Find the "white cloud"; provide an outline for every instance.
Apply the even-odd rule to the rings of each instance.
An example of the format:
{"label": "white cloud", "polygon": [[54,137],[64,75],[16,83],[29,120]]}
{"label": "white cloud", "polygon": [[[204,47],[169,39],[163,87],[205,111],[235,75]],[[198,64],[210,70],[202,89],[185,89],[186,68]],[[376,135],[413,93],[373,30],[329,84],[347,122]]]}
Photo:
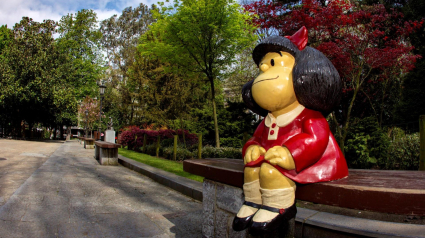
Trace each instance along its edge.
{"label": "white cloud", "polygon": [[115,14],[119,15],[125,7],[130,7],[128,6],[136,7],[141,2],[149,6],[158,1],[146,0],[70,0],[4,0],[0,0],[0,25],[3,25],[7,24],[8,28],[13,28],[13,26],[21,20],[23,16],[27,16],[38,22],[48,19],[59,21],[62,16],[70,13],[74,13],[82,9],[92,9],[97,13],[99,21],[110,17]]}

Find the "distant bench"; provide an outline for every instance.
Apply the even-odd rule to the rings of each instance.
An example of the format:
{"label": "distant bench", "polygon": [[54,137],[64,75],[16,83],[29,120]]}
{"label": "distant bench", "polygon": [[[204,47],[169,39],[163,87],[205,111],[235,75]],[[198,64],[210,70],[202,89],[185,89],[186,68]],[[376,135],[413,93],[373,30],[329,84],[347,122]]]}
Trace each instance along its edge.
{"label": "distant bench", "polygon": [[[296,194],[296,199],[322,204],[354,209],[405,215],[425,215],[425,171],[405,171],[383,170],[368,170],[350,169],[348,178],[335,181],[303,185],[297,183]],[[243,173],[244,165],[242,160],[228,159],[202,159],[198,160],[184,160],[184,171],[201,176],[213,181],[241,188],[243,184]]]}
{"label": "distant bench", "polygon": [[84,137],[80,136],[77,137],[79,143],[82,144],[84,143]]}
{"label": "distant bench", "polygon": [[96,145],[95,150],[95,156],[96,160],[98,160],[101,165],[118,165],[118,148],[121,148],[121,146],[122,145],[113,143],[101,141],[95,141],[94,144]]}
{"label": "distant bench", "polygon": [[94,149],[94,143],[95,139],[93,138],[84,138],[86,137],[83,138],[84,142],[84,148],[87,149]]}

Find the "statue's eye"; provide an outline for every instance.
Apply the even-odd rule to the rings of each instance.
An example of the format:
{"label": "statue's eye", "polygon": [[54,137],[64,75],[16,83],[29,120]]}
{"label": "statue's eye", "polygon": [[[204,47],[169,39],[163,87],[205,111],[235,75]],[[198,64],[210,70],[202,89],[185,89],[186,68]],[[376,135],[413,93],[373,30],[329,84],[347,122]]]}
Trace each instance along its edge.
{"label": "statue's eye", "polygon": [[274,66],[275,64],[274,59],[271,59],[271,66]]}

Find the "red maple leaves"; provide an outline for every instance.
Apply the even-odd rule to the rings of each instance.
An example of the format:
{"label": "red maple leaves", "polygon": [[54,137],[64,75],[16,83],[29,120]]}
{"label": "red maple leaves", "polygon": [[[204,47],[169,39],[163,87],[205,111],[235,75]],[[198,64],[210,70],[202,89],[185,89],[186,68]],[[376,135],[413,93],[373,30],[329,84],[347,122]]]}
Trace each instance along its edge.
{"label": "red maple leaves", "polygon": [[[374,78],[382,78],[388,76],[388,68],[397,68],[397,75],[413,70],[415,61],[421,56],[411,54],[413,49],[408,40],[408,35],[422,27],[424,21],[403,21],[403,14],[395,10],[387,11],[382,4],[370,6],[359,6],[343,0],[332,0],[324,7],[320,1],[314,0],[303,0],[301,5],[290,5],[275,1],[268,0],[264,1],[258,1],[245,6],[246,10],[256,15],[252,22],[262,29],[274,28],[282,35],[291,35],[301,27],[306,26],[309,32],[309,44],[322,52],[332,61],[345,82],[353,81],[355,75],[361,74],[361,80],[371,76],[367,73],[371,69],[379,70],[382,75]],[[355,85],[348,83],[346,90]],[[394,74],[395,70],[389,70]]]}

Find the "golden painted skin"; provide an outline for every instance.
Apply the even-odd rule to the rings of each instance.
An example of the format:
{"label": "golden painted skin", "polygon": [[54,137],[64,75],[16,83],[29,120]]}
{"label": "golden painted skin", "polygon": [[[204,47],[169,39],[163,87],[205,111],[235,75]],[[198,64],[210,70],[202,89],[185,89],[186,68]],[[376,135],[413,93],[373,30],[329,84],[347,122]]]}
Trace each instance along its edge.
{"label": "golden painted skin", "polygon": [[[274,51],[265,55],[259,65],[261,73],[253,82],[252,90],[252,94],[255,101],[259,106],[271,112],[273,116],[277,118],[278,116],[291,111],[300,105],[296,98],[293,86],[292,75],[292,70],[295,64],[295,60],[293,56],[285,52],[278,53]],[[244,159],[245,164],[253,160],[257,159],[260,155],[264,155],[264,159],[271,163],[264,163],[259,167],[246,167],[244,171],[244,182],[246,183],[260,179],[260,187],[266,189],[278,189],[287,188],[295,186],[294,182],[282,174],[270,164],[279,166],[287,170],[295,169],[294,161],[290,153],[287,148],[280,146],[276,146],[266,151],[263,147],[256,145],[252,145],[247,148]]]}

